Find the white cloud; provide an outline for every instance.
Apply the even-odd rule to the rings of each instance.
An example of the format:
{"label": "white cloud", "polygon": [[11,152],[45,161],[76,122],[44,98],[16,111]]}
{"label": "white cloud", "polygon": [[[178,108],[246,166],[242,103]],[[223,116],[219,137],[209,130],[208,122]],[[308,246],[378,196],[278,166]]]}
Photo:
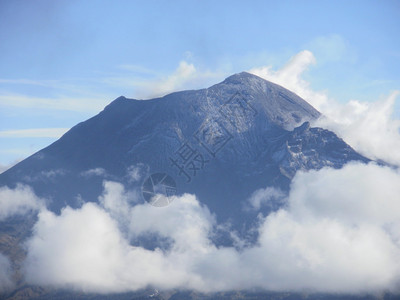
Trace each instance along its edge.
{"label": "white cloud", "polygon": [[9,260],[7,257],[0,253],[0,294],[7,291],[11,290],[13,286],[12,279],[11,281],[12,272],[11,265]]}
{"label": "white cloud", "polygon": [[332,107],[326,109],[326,117],[318,120],[315,125],[327,128],[335,132],[342,137],[353,147],[361,153],[373,159],[381,159],[391,164],[400,165],[400,151],[396,151],[400,148],[400,120],[392,119],[392,117],[395,101],[400,92],[396,91],[390,94],[388,98],[372,103],[365,103],[353,100],[344,105],[332,105]]}
{"label": "white cloud", "polygon": [[36,196],[31,188],[25,185],[17,185],[15,189],[11,189],[7,187],[0,187],[0,222],[14,215],[22,215],[32,211],[38,210],[44,205],[44,201]]}
{"label": "white cloud", "polygon": [[8,165],[0,164],[0,174],[4,172],[13,166],[14,165],[9,164],[11,165],[6,164]]}
{"label": "white cloud", "polygon": [[319,63],[333,62],[350,61],[355,59],[356,55],[348,42],[341,36],[337,34],[333,34],[328,36],[320,36],[314,39],[309,43],[306,46],[307,49],[311,49],[312,51],[318,58]]}
{"label": "white cloud", "polygon": [[347,103],[342,104],[328,97],[324,92],[311,90],[310,83],[301,78],[303,74],[311,65],[317,63],[314,56],[310,51],[306,50],[295,55],[281,70],[274,71],[268,66],[253,69],[249,72],[278,84],[294,92],[303,98],[321,112],[325,116],[313,125],[320,126],[334,131],[357,151],[364,155],[373,159],[380,159],[396,165],[400,165],[400,152],[395,150],[400,148],[400,120],[392,119],[393,110],[398,91],[393,92],[386,100],[382,100],[372,103],[368,103],[352,100]]}
{"label": "white cloud", "polygon": [[0,94],[0,106],[11,107],[26,108],[30,108],[46,110],[56,110],[73,111],[80,112],[97,113],[103,109],[109,102],[109,99],[105,99],[90,97],[87,98],[83,97],[72,97],[63,96],[51,98],[37,97],[31,96],[12,93],[8,93],[4,94]]}
{"label": "white cloud", "polygon": [[[158,249],[152,251],[138,247],[130,246],[119,230],[117,222],[102,208],[92,203],[87,203],[81,209],[75,210],[66,207],[59,217],[48,211],[42,211],[39,215],[39,219],[34,229],[36,235],[27,242],[28,253],[25,265],[27,282],[44,286],[54,286],[78,289],[88,292],[117,292],[140,289],[152,285],[162,288],[184,288],[189,282],[189,287],[195,287],[198,280],[188,269],[191,258],[200,250],[195,248],[199,243],[191,244],[189,240],[184,242],[190,249],[184,249],[180,248],[170,253],[165,253]],[[179,225],[184,232],[182,237],[190,238],[192,235],[191,241],[197,241],[199,224],[195,223],[191,224],[185,223],[181,225],[178,219],[172,215],[174,226]],[[182,211],[191,213],[191,209],[197,209],[201,207],[193,197],[181,201],[176,201],[177,207],[175,211]],[[144,216],[136,216],[144,219],[152,216],[157,209],[146,204],[139,207]],[[179,226],[174,228],[168,227],[165,232],[170,235],[172,230],[179,231]],[[199,222],[208,222],[200,218]],[[163,223],[161,218],[157,223]],[[184,215],[178,214],[179,219]],[[156,231],[160,227],[154,227]]]}
{"label": "white cloud", "polygon": [[[161,289],[185,288],[198,290],[203,292],[257,288],[280,291],[286,290],[353,293],[390,291],[397,292],[397,285],[400,279],[400,175],[398,171],[375,165],[351,164],[340,170],[324,169],[296,175],[285,207],[265,217],[260,224],[258,244],[241,250],[230,247],[218,247],[211,242],[210,235],[216,226],[215,217],[192,195],[177,196],[170,206],[159,209],[146,204],[131,206],[131,200],[121,184],[106,181],[104,194],[100,200],[101,206],[88,202],[80,209],[65,208],[59,217],[48,211],[42,211],[34,230],[35,234],[27,244],[28,254],[25,266],[29,283],[73,288],[85,291],[108,292],[120,292],[152,286]],[[172,241],[171,246],[164,249],[147,250],[130,244],[129,240],[135,241],[138,236],[151,236],[158,235]]]}
{"label": "white cloud", "polygon": [[175,71],[175,72],[170,75],[162,81],[160,82],[158,87],[159,93],[163,93],[174,90],[181,85],[191,78],[196,72],[197,71],[193,64],[188,63],[185,61],[181,61],[178,67]]}
{"label": "white cloud", "polygon": [[15,165],[19,162],[21,161],[19,160],[15,160],[9,163],[5,164],[0,163],[0,174],[4,172],[9,169]]}
{"label": "white cloud", "polygon": [[47,86],[46,82],[33,80],[25,79],[1,79],[0,77],[0,83],[3,84],[8,84],[25,85],[32,85],[43,86]]}
{"label": "white cloud", "polygon": [[156,73],[154,70],[144,67],[140,65],[130,64],[122,64],[118,66],[117,67],[117,68],[123,70],[132,72],[136,73],[145,74],[156,75]]}
{"label": "white cloud", "polygon": [[[229,73],[223,70],[207,70],[197,67],[192,63],[182,60],[174,71],[170,73],[161,73],[158,71],[151,70],[134,65],[122,65],[118,68],[125,70],[124,74],[113,75],[99,79],[100,82],[111,87],[118,87],[119,90],[125,90],[129,98],[142,99],[149,99],[163,96],[170,93],[190,89],[198,89],[211,84],[215,83],[216,80],[223,80]],[[147,76],[137,76],[138,73]],[[128,71],[131,73],[126,73]]]}
{"label": "white cloud", "polygon": [[110,181],[104,181],[103,184],[104,190],[103,194],[99,197],[99,201],[102,206],[114,217],[118,219],[121,223],[125,223],[124,225],[129,222],[129,218],[131,206],[137,200],[133,198],[129,198],[129,196],[126,192],[123,185],[119,183]]}
{"label": "white cloud", "polygon": [[252,210],[258,210],[262,207],[267,207],[271,209],[279,205],[280,207],[284,202],[284,198],[285,194],[279,189],[272,187],[266,187],[268,188],[256,190],[250,197],[246,202],[245,210],[249,209]]}
{"label": "white cloud", "polygon": [[[286,207],[266,217],[260,228],[259,246],[249,248],[240,253],[227,264],[226,273],[218,275],[230,282],[237,282],[238,286],[250,287],[254,286],[274,290],[287,290],[354,293],[388,291],[399,292],[398,285],[400,278],[400,172],[376,165],[350,164],[339,170],[327,168],[323,170],[297,174],[294,179]],[[248,281],[236,279],[229,270],[238,270],[242,278],[252,278]]]}
{"label": "white cloud", "polygon": [[201,205],[193,195],[183,195],[182,197],[174,199],[175,202],[166,209],[156,209],[150,205],[138,205],[132,208],[130,224],[130,234],[134,236],[138,236],[149,233],[157,233],[164,237],[171,238],[174,242],[174,251],[191,251],[193,254],[207,252],[211,246],[208,235],[215,224],[215,218],[209,211],[207,207]]}
{"label": "white cloud", "polygon": [[53,169],[55,170],[42,171],[39,173],[38,178],[44,178],[51,179],[56,177],[65,175],[66,173],[66,171],[62,169]]}
{"label": "white cloud", "polygon": [[84,171],[80,173],[80,176],[86,177],[88,178],[94,176],[103,176],[107,174],[105,169],[103,168],[95,168],[91,169]]}
{"label": "white cloud", "polygon": [[[346,292],[373,291],[389,289],[396,290],[396,285],[400,277],[400,266],[399,262],[400,248],[399,240],[400,236],[400,174],[392,169],[375,165],[351,164],[340,170],[328,169],[297,174],[294,179],[289,199],[289,207],[267,217],[261,229],[260,243],[268,252],[268,257],[275,265],[272,269],[279,270],[272,279],[276,288],[282,289],[297,288],[308,288],[331,292],[338,291]],[[280,275],[287,280],[279,281]]]}
{"label": "white cloud", "polygon": [[309,83],[302,78],[302,75],[311,65],[316,64],[316,59],[311,51],[305,50],[293,56],[285,66],[277,71],[275,71],[269,66],[260,67],[249,70],[249,72],[270,81],[280,85],[299,95],[307,101],[317,109],[320,110],[327,103],[328,99],[326,95],[322,92],[316,92],[311,89]]}
{"label": "white cloud", "polygon": [[36,235],[28,243],[29,251],[27,257],[26,277],[29,282],[41,285],[55,285],[65,287],[78,286],[87,291],[95,289],[101,291],[107,290],[112,291],[113,286],[118,286],[119,279],[113,270],[117,267],[122,268],[121,259],[125,255],[124,251],[127,247],[120,235],[115,221],[110,218],[108,214],[94,204],[88,203],[79,210],[74,210],[70,208],[65,208],[59,217],[45,209],[39,215],[39,219],[34,228]]}
{"label": "white cloud", "polygon": [[29,175],[23,176],[23,180],[27,182],[44,181],[48,182],[48,183],[55,180],[58,176],[59,177],[66,175],[67,171],[62,169],[54,169],[52,170],[44,170],[34,175],[30,176]]}
{"label": "white cloud", "polygon": [[59,138],[69,130],[69,128],[37,128],[33,129],[26,129],[10,130],[6,130],[0,131],[0,138],[43,138],[41,137],[50,138]]}
{"label": "white cloud", "polygon": [[194,65],[183,60],[172,74],[165,76],[159,76],[158,78],[141,81],[138,80],[130,82],[130,85],[135,87],[135,97],[142,98],[150,98],[162,96],[172,92],[178,91],[184,89],[202,88],[204,84],[208,84],[217,79],[222,79],[226,74],[225,72],[200,70],[194,66]]}
{"label": "white cloud", "polygon": [[137,163],[139,164],[133,165],[128,167],[126,173],[126,177],[127,177],[129,182],[134,183],[132,182],[137,182],[142,179],[144,178],[144,176],[148,175],[149,169],[150,168],[146,165],[141,163]]}
{"label": "white cloud", "polygon": [[372,163],[365,165],[356,163],[346,165],[342,170],[335,170],[327,168],[319,171],[310,171],[306,173],[302,173],[295,177],[292,184],[291,199],[291,210],[297,214],[305,216],[309,215],[323,215],[335,219],[344,221],[348,224],[359,224],[363,222],[372,225],[382,226],[392,224],[400,221],[400,172],[387,167],[382,167]]}
{"label": "white cloud", "polygon": [[215,224],[215,220],[207,208],[199,203],[193,195],[185,195],[181,197],[174,197],[178,204],[171,205],[166,209],[156,209],[152,206],[147,204],[132,206],[138,200],[133,198],[136,194],[131,194],[126,192],[123,185],[119,183],[106,181],[104,184],[104,193],[99,199],[102,206],[116,219],[123,225],[128,227],[129,235],[133,239],[145,234],[149,234],[156,233],[173,239],[179,247],[192,248],[200,249],[203,244],[208,244],[207,235]]}
{"label": "white cloud", "polygon": [[136,94],[140,95],[153,97],[162,96],[171,92],[176,91],[183,87],[185,83],[191,80],[195,77],[197,71],[194,65],[186,62],[187,61],[181,61],[177,69],[171,74],[163,78],[154,80],[144,81],[138,86],[138,90]]}

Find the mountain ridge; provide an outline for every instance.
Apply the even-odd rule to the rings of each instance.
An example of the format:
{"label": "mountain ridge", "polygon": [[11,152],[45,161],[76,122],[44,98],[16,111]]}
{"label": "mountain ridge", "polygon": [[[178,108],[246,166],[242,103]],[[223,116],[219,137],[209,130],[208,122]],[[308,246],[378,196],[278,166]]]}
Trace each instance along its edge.
{"label": "mountain ridge", "polygon": [[[368,161],[330,131],[310,127],[310,122],[322,115],[303,99],[280,86],[248,73],[242,72],[228,77],[223,81],[205,89],[175,92],[153,100],[135,100],[120,96],[109,104],[97,115],[73,127],[58,140],[0,175],[0,184],[14,187],[18,182],[30,185],[39,196],[49,199],[49,209],[58,212],[66,205],[77,207],[82,204],[76,198],[97,202],[102,190],[104,180],[117,180],[140,194],[141,184],[151,173],[164,172],[171,175],[176,182],[178,193],[193,193],[223,220],[237,220],[238,224],[251,217],[242,215],[241,204],[255,190],[271,185],[288,192],[291,180],[298,170],[319,169],[326,166],[339,168],[351,160]],[[132,184],[127,170],[141,165],[143,178]],[[184,165],[180,151],[191,151],[196,159]],[[104,171],[95,176],[81,175],[96,168]],[[227,205],[231,206],[231,210],[224,209]]]}

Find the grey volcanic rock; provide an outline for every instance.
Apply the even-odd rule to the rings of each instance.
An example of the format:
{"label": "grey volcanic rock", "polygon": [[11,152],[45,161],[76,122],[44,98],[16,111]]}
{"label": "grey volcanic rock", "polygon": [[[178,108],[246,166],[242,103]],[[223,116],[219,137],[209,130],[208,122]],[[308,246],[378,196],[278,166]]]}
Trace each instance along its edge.
{"label": "grey volcanic rock", "polygon": [[342,140],[337,137],[333,132],[320,128],[310,128],[310,122],[305,123],[284,135],[280,143],[280,147],[271,151],[271,156],[275,162],[279,165],[281,173],[291,179],[295,174],[297,170],[302,170],[319,169],[323,167],[329,167],[338,168],[342,167],[344,163],[353,160],[368,162],[369,160],[361,156]]}
{"label": "grey volcanic rock", "polygon": [[[242,212],[242,203],[257,189],[272,185],[287,192],[293,175],[299,170],[319,169],[325,166],[339,168],[351,160],[369,161],[352,149],[332,132],[318,128],[310,128],[309,122],[319,117],[320,113],[298,96],[279,86],[248,73],[242,73],[231,76],[222,82],[206,89],[173,93],[161,98],[149,100],[135,100],[119,97],[96,116],[75,126],[56,142],[21,162],[9,170],[0,175],[0,185],[14,186],[19,182],[31,185],[38,195],[49,199],[48,207],[56,212],[66,205],[77,207],[83,201],[97,201],[102,189],[102,180],[115,180],[123,183],[130,189],[139,191],[145,178],[153,173],[160,172],[168,174],[176,181],[178,194],[193,193],[216,214],[219,221],[231,220],[238,225],[253,217]],[[129,171],[139,169],[142,176],[133,181]]]}

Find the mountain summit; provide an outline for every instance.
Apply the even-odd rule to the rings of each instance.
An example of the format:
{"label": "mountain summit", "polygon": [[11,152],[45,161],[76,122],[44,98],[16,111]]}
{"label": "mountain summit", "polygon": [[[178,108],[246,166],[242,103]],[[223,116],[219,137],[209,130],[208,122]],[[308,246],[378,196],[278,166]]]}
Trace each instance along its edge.
{"label": "mountain summit", "polygon": [[244,72],[229,77],[220,83],[205,89],[172,93],[163,97],[149,100],[136,100],[119,97],[96,116],[75,126],[57,141],[0,175],[0,185],[13,187],[18,183],[30,184],[38,195],[49,200],[48,207],[57,213],[63,206],[79,207],[83,201],[98,201],[104,179],[121,182],[129,189],[145,195],[140,201],[145,201],[148,181],[163,176],[172,182],[173,194],[193,193],[215,213],[219,221],[230,221],[238,226],[255,216],[243,213],[243,203],[255,190],[267,187],[274,187],[286,192],[292,179],[297,170],[319,169],[325,166],[339,168],[351,160],[369,161],[361,156],[331,131],[310,127],[310,123],[319,117],[320,113],[300,97],[280,86],[248,73]]}

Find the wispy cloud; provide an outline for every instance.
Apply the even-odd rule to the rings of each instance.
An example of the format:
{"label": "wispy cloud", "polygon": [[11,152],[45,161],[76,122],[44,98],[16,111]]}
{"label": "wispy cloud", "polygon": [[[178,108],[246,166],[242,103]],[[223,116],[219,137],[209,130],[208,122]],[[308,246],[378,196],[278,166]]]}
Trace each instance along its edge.
{"label": "wispy cloud", "polygon": [[174,91],[178,89],[191,80],[197,75],[197,71],[194,65],[181,60],[177,69],[170,75],[164,78],[150,82],[144,83],[141,88],[154,95],[158,96]]}
{"label": "wispy cloud", "polygon": [[[48,80],[14,79],[0,78],[0,84],[6,86],[0,94],[0,106],[9,107],[39,109],[43,111],[50,110],[83,112],[90,113],[96,113],[102,110],[111,100],[124,93],[129,98],[147,99],[165,95],[172,92],[184,89],[200,88],[213,83],[217,80],[221,80],[228,75],[227,72],[219,70],[213,71],[199,69],[192,63],[182,60],[178,65],[176,69],[169,74],[163,73],[138,65],[124,64],[116,66],[117,72],[100,74],[95,77],[89,78],[58,80]],[[12,92],[14,89],[9,85],[22,85],[43,87],[48,88],[56,93],[54,97],[44,96],[36,92],[32,94],[23,94]],[[101,92],[94,93],[93,88],[101,85]],[[146,75],[145,80],[142,75]]]}
{"label": "wispy cloud", "polygon": [[70,129],[68,128],[37,128],[33,129],[26,129],[10,130],[6,130],[0,131],[0,138],[58,138],[60,137]]}
{"label": "wispy cloud", "polygon": [[367,103],[356,100],[352,100],[342,103],[328,97],[327,93],[323,91],[315,91],[310,87],[310,83],[303,79],[303,73],[312,65],[317,63],[314,55],[309,51],[305,50],[292,57],[284,67],[276,71],[269,66],[251,69],[250,72],[263,78],[283,86],[296,93],[322,112],[324,116],[313,125],[323,127],[332,130],[358,151],[364,155],[374,159],[381,159],[393,164],[400,165],[400,152],[393,149],[400,149],[400,120],[393,119],[393,111],[399,91],[392,92],[387,99],[381,99],[372,103]]}
{"label": "wispy cloud", "polygon": [[312,65],[316,64],[316,59],[312,52],[305,50],[293,56],[285,66],[275,72],[270,65],[251,69],[248,71],[253,74],[280,85],[294,92],[306,100],[317,109],[321,110],[323,106],[327,104],[328,98],[324,92],[316,92],[310,88],[310,83],[302,78],[303,73]]}
{"label": "wispy cloud", "polygon": [[355,60],[357,57],[356,53],[349,42],[342,36],[337,34],[331,34],[333,35],[319,36],[317,37],[308,43],[307,43],[305,48],[310,49],[318,58],[318,64],[324,64],[328,62],[341,62],[345,61],[349,63]]}
{"label": "wispy cloud", "polygon": [[50,98],[29,96],[25,95],[13,94],[0,94],[0,106],[11,107],[28,108],[46,110],[62,110],[69,111],[86,112],[95,113],[101,110],[109,103],[109,99],[90,98],[80,97],[60,97]]}
{"label": "wispy cloud", "polygon": [[157,73],[156,71],[139,65],[127,64],[122,64],[118,66],[119,69],[127,71],[141,74],[156,75],[157,75]]}
{"label": "wispy cloud", "polygon": [[256,190],[249,198],[244,205],[244,210],[258,210],[262,207],[267,207],[271,210],[281,207],[284,203],[285,193],[279,189],[271,187],[266,187],[268,188]]}
{"label": "wispy cloud", "polygon": [[26,79],[8,79],[0,78],[0,84],[7,84],[26,85],[31,85],[44,86],[48,86],[48,81],[42,81]]}
{"label": "wispy cloud", "polygon": [[326,114],[316,122],[315,126],[323,127],[332,130],[342,137],[353,147],[361,153],[373,159],[380,159],[392,164],[400,166],[400,152],[395,150],[400,148],[400,120],[393,118],[393,114],[396,100],[400,92],[395,90],[387,97],[372,103],[367,103],[353,100],[343,105],[332,103],[331,107],[326,109]]}
{"label": "wispy cloud", "polygon": [[228,74],[224,71],[218,70],[213,71],[207,70],[202,70],[198,68],[193,64],[182,60],[177,67],[170,75],[160,74],[148,79],[133,79],[127,82],[127,78],[109,78],[107,83],[122,84],[120,83],[131,86],[134,90],[134,96],[138,98],[152,98],[162,96],[167,94],[173,92],[185,89],[203,88],[205,86],[213,83],[217,80],[221,80]]}
{"label": "wispy cloud", "polygon": [[0,174],[7,170],[22,160],[15,160],[7,164],[4,164],[0,163]]}
{"label": "wispy cloud", "polygon": [[97,176],[105,176],[107,173],[105,169],[101,168],[95,168],[91,169],[84,171],[80,173],[80,176],[88,178],[90,177]]}

